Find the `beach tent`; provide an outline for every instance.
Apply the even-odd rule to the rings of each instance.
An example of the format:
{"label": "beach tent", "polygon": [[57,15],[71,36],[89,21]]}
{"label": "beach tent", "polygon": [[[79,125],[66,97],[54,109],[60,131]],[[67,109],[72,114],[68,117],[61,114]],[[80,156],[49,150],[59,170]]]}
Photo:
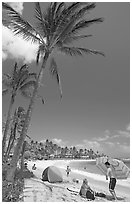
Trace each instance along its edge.
{"label": "beach tent", "polygon": [[62,176],[60,171],[57,167],[53,166],[50,166],[48,167],[43,171],[42,176],[42,180],[45,181],[49,181],[51,183],[62,182],[63,181]]}

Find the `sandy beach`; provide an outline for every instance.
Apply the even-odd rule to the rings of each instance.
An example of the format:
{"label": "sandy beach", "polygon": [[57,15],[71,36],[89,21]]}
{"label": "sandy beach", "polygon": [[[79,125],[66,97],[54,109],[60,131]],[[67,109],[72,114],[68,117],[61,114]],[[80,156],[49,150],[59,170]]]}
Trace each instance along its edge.
{"label": "sandy beach", "polygon": [[[101,192],[106,194],[106,198],[102,198],[98,197],[95,198],[94,202],[106,202],[113,201],[108,189],[108,181],[105,180],[105,176],[104,175],[104,180],[101,176],[92,174],[85,172],[81,172],[72,169],[70,174],[68,178],[66,175],[66,167],[69,163],[70,165],[70,160],[48,160],[44,161],[28,161],[28,169],[34,172],[35,177],[34,179],[30,179],[30,185],[35,186],[36,184],[32,184],[36,181],[38,186],[39,184],[39,188],[41,188],[40,185],[43,185],[44,191],[48,192],[45,197],[43,194],[44,199],[38,201],[53,202],[87,202],[88,200],[84,198],[83,198],[75,192],[70,191],[66,188],[73,188],[76,190],[74,191],[79,191],[80,188],[82,184],[83,178],[87,178],[92,189],[97,192]],[[46,167],[50,166],[53,165],[59,168],[62,174],[63,179],[63,183],[54,183],[54,184],[47,182],[49,181],[44,182],[41,180],[42,176],[41,177],[42,173]],[[116,187],[116,192],[118,199],[119,202],[130,202],[130,187],[128,183],[127,186],[125,181],[118,181]],[[37,168],[36,170],[32,170],[33,163],[34,165],[35,163]],[[78,183],[75,182],[75,180],[78,180]],[[27,201],[30,201],[30,197],[29,195],[29,200]],[[77,162],[77,160],[74,161]]]}

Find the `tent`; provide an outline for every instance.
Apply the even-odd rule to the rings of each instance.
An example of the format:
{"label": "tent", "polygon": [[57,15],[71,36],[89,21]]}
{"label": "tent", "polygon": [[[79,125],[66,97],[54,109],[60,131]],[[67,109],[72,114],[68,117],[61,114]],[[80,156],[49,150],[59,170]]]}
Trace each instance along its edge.
{"label": "tent", "polygon": [[60,171],[57,167],[53,166],[50,166],[48,167],[43,171],[42,176],[42,181],[49,181],[51,183],[62,182],[63,181],[62,176]]}

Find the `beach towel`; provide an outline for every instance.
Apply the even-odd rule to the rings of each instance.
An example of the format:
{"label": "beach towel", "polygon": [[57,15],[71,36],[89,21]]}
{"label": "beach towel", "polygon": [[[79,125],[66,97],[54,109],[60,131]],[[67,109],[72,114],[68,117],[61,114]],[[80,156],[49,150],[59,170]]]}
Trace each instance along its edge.
{"label": "beach towel", "polygon": [[100,197],[101,197],[105,198],[107,196],[105,194],[100,192],[101,193],[95,192],[95,196]]}

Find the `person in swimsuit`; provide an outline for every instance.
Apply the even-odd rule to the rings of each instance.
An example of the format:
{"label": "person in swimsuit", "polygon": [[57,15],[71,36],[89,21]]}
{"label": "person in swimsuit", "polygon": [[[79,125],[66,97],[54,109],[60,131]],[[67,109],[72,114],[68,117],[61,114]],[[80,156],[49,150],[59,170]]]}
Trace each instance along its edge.
{"label": "person in swimsuit", "polygon": [[85,198],[87,198],[91,200],[94,200],[95,198],[95,193],[90,187],[88,183],[88,180],[85,178],[83,181],[79,194],[81,196]]}
{"label": "person in swimsuit", "polygon": [[67,166],[66,173],[67,173],[67,177],[68,177],[70,172],[71,172],[71,170],[69,166]]}
{"label": "person in swimsuit", "polygon": [[110,165],[111,164],[107,161],[108,162],[105,162],[106,167],[107,167],[106,179],[107,181],[109,176],[110,180],[109,185],[109,190],[112,195],[116,201],[117,199],[116,194],[114,188],[115,190],[116,182],[116,176]]}

